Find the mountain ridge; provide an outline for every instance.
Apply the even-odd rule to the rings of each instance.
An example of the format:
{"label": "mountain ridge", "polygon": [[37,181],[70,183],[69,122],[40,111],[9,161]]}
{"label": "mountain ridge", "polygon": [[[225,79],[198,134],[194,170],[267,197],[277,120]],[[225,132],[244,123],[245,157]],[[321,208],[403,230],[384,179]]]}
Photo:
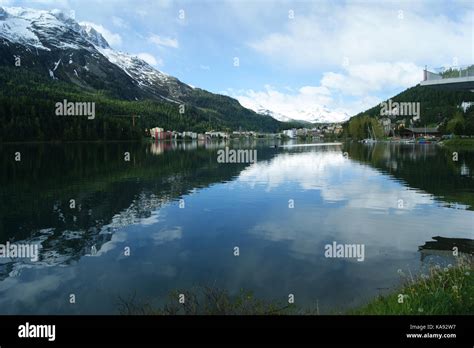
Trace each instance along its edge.
{"label": "mountain ridge", "polygon": [[[120,69],[127,77],[122,76],[116,73],[117,78],[113,78],[114,82],[120,86],[124,79],[128,85],[135,84],[135,89],[125,88],[127,93],[118,95],[119,97],[134,100],[146,98],[153,98],[174,99],[168,96],[176,97],[190,92],[193,88],[179,80],[161,72],[136,56],[112,49],[104,37],[90,25],[81,25],[73,19],[62,12],[57,10],[46,11],[29,9],[18,7],[4,7],[1,12],[6,14],[0,21],[0,36],[14,44],[18,44],[26,47],[24,54],[30,53],[45,57],[43,67],[48,70],[50,76],[62,79],[83,87],[90,87],[103,90],[105,85],[95,82],[93,77],[102,78],[112,78],[103,73],[111,70],[109,63]],[[47,51],[57,58],[53,60],[47,56]],[[63,70],[59,77],[55,73],[58,68]]]}
{"label": "mountain ridge", "polygon": [[[119,51],[112,48],[104,37],[88,22],[77,22],[74,18],[59,10],[38,10],[20,7],[0,7],[0,37],[13,43],[27,47],[26,51],[38,55],[47,56],[46,52],[50,52],[51,56],[56,56],[55,60],[47,59],[43,66],[51,77],[65,80],[84,88],[93,89],[104,89],[114,91],[118,97],[130,100],[160,99],[174,103],[187,103],[191,98],[194,88],[176,78],[160,71],[135,55]],[[339,122],[343,121],[350,116],[338,112],[329,110],[323,106],[306,110],[296,110],[290,115],[268,108],[259,107],[258,109],[240,104],[241,106],[264,116],[269,116],[280,122],[300,122],[316,123]],[[112,69],[108,63],[118,67],[127,77],[115,72],[113,80],[117,86],[116,88],[107,83],[106,75],[110,73]],[[63,72],[56,72],[59,68]],[[118,94],[120,88],[123,92]]]}
{"label": "mountain ridge", "polygon": [[[137,113],[142,109],[144,115],[141,126],[145,128],[157,126],[165,126],[169,129],[182,130],[188,124],[188,130],[237,129],[273,132],[285,127],[283,123],[264,115],[260,115],[244,107],[235,99],[192,87],[171,76],[161,72],[138,57],[112,49],[102,35],[90,26],[80,24],[59,10],[43,11],[29,9],[0,7],[0,67],[4,67],[2,79],[5,116],[12,126],[11,131],[17,131],[21,124],[27,123],[30,127],[34,127],[31,120],[15,120],[19,117],[28,117],[22,110],[12,111],[17,101],[12,94],[14,90],[22,96],[32,95],[26,101],[39,112],[41,120],[53,116],[53,105],[67,94],[77,95],[79,99],[104,102],[101,98],[105,97],[108,104],[102,108],[102,115],[107,116]],[[19,72],[30,73],[38,83],[29,87],[53,91],[46,94],[28,90],[25,75]],[[79,139],[84,132],[77,129],[78,125],[68,133],[75,134],[72,139]],[[42,129],[44,138],[49,138],[49,130]],[[134,111],[133,103],[140,103],[140,110]],[[4,138],[14,140],[9,132],[5,132]],[[103,134],[97,125],[93,134]],[[68,138],[64,133],[54,136],[62,139]],[[181,106],[185,106],[184,115],[178,111]],[[122,106],[123,102],[129,102],[126,107]],[[48,119],[46,123],[56,123]],[[5,89],[10,84],[10,90]]]}

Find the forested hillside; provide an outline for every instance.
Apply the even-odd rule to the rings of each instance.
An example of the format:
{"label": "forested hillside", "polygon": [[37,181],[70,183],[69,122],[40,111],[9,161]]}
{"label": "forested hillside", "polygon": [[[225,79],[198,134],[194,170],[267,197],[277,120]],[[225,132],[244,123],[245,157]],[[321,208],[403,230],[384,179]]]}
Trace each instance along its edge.
{"label": "forested hillside", "polygon": [[[401,102],[420,103],[420,120],[414,122],[413,126],[418,127],[433,127],[439,125],[441,132],[448,133],[474,135],[474,108],[470,108],[464,112],[459,106],[464,102],[474,102],[474,93],[437,89],[419,85],[410,88],[391,98],[392,102]],[[351,118],[345,125],[345,134],[350,137],[358,139],[362,139],[368,137],[368,126],[373,127],[375,132],[378,136],[383,133],[376,119],[381,118],[381,106],[377,105]],[[406,116],[396,116],[393,121],[406,119],[408,127],[410,117]]]}
{"label": "forested hillside", "polygon": [[[85,90],[72,84],[52,79],[28,70],[5,66],[0,68],[0,123],[0,141],[28,141],[45,140],[49,141],[92,140],[122,140],[141,139],[146,128],[159,126],[169,130],[193,130],[199,132],[213,129],[218,130],[229,130],[234,129],[268,131],[277,131],[285,125],[269,117],[262,116],[242,107],[236,100],[196,89],[196,96],[191,96],[184,103],[184,114],[179,113],[179,104],[164,101],[152,100],[129,101],[118,99],[109,92],[100,90],[95,91]],[[55,116],[55,104],[65,99],[76,102],[96,102],[96,117],[92,120],[78,116]],[[137,116],[133,127],[132,116]]]}

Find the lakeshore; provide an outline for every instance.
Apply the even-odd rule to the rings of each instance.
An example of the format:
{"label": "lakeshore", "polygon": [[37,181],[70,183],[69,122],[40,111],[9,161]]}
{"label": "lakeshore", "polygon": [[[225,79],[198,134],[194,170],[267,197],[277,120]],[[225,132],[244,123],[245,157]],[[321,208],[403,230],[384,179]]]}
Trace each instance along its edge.
{"label": "lakeshore", "polygon": [[[320,314],[338,314],[356,308],[400,286],[400,276],[396,271],[410,269],[414,276],[422,274],[432,261],[444,266],[454,262],[448,251],[462,239],[472,239],[474,201],[472,197],[472,175],[474,160],[470,151],[458,151],[458,162],[449,161],[453,151],[441,146],[422,144],[375,143],[370,145],[346,142],[336,146],[309,146],[279,147],[299,143],[252,138],[213,142],[168,141],[124,143],[2,144],[0,162],[7,164],[1,176],[2,192],[11,209],[4,209],[0,233],[6,241],[15,238],[25,243],[40,243],[38,261],[32,264],[21,259],[9,260],[0,271],[0,304],[6,314],[18,313],[17,303],[40,301],[42,306],[28,307],[31,314],[114,314],[117,310],[114,299],[136,292],[139,298],[154,298],[159,308],[173,289],[190,289],[197,284],[211,284],[235,297],[241,287],[263,301],[277,300],[287,302],[291,293],[298,308],[311,308],[317,301]],[[346,254],[330,258],[325,256],[325,246],[333,242],[364,247],[363,262]],[[258,162],[219,161],[219,151],[227,148],[249,150],[258,154]],[[70,306],[67,301],[59,307],[53,299],[70,290],[71,283],[77,286],[76,297],[89,299]],[[35,289],[29,297],[19,297],[12,282]],[[80,285],[98,277],[102,279],[93,295]],[[56,279],[54,289],[43,291],[36,283],[44,279]],[[434,245],[418,249],[437,235],[444,237]],[[14,152],[21,152],[21,162],[11,161]],[[130,153],[130,161],[124,161],[124,152]],[[70,199],[75,199],[75,208],[71,208]]]}
{"label": "lakeshore", "polygon": [[474,151],[474,138],[456,138],[447,140],[441,142],[440,145],[445,146],[451,148],[465,149],[467,150]]}

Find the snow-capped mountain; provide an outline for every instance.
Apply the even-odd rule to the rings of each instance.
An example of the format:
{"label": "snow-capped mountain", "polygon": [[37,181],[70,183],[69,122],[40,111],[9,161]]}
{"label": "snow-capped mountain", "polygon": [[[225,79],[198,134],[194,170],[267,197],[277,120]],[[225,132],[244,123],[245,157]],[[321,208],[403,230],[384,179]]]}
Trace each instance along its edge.
{"label": "snow-capped mountain", "polygon": [[296,109],[289,111],[285,110],[281,111],[276,110],[272,110],[259,104],[255,106],[251,104],[245,106],[260,114],[270,116],[279,121],[284,122],[299,121],[313,123],[338,123],[347,121],[350,117],[350,115],[343,111],[339,110],[331,110],[324,106],[321,107],[317,106],[306,109]]}
{"label": "snow-capped mountain", "polygon": [[279,121],[284,122],[290,122],[295,121],[295,120],[284,115],[270,110],[263,107],[259,107],[254,110],[255,111],[259,114],[269,116]]}
{"label": "snow-capped mountain", "polygon": [[173,77],[159,71],[138,57],[112,49],[102,35],[89,25],[82,25],[66,14],[58,10],[47,11],[28,9],[17,7],[0,7],[0,64],[12,64],[14,57],[21,57],[21,65],[49,74],[52,79],[68,81],[85,88],[113,90],[121,97],[133,100],[153,97],[177,103],[194,89],[190,86],[185,84]]}
{"label": "snow-capped mountain", "polygon": [[[137,82],[139,87],[161,98],[175,103],[179,103],[180,98],[190,91],[192,87],[181,82],[175,78],[159,71],[138,57],[114,50],[109,47],[105,48],[98,48],[99,52],[105,56],[109,61],[119,67],[136,82]],[[162,89],[166,89],[168,93],[163,93]]]}
{"label": "snow-capped mountain", "polygon": [[[203,119],[210,120],[208,112],[212,112],[215,123],[231,127],[277,130],[279,126],[277,121],[303,120],[298,113],[290,114],[267,108],[260,107],[256,109],[240,104],[236,99],[226,96],[215,94],[187,85],[176,78],[160,71],[138,57],[112,48],[104,37],[88,23],[78,23],[74,18],[59,10],[48,11],[16,7],[0,7],[0,66],[14,67],[20,60],[21,68],[46,78],[72,84],[87,92],[98,93],[105,93],[110,97],[130,101],[150,99],[172,104],[183,103],[194,108],[193,115],[199,115]],[[327,120],[322,113],[313,112],[310,119]]]}
{"label": "snow-capped mountain", "polygon": [[350,118],[350,115],[343,111],[339,110],[331,110],[325,106],[316,106],[306,109],[296,110],[295,114],[298,119],[306,120],[312,123],[338,123],[346,121]]}

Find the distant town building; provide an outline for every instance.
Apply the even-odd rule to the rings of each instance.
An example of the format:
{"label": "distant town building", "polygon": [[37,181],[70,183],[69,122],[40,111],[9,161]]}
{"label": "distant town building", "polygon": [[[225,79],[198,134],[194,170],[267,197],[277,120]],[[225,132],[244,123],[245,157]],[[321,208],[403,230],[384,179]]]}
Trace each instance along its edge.
{"label": "distant town building", "polygon": [[246,137],[255,136],[256,133],[255,132],[247,131],[234,131],[233,133],[232,131],[232,136],[235,137]]}
{"label": "distant town building", "polygon": [[307,135],[307,131],[309,131],[305,128],[299,128],[301,129],[297,129],[296,134],[297,136],[302,137]]}
{"label": "distant town building", "polygon": [[463,110],[465,113],[469,107],[473,105],[474,105],[474,102],[462,102],[460,106]]}
{"label": "distant town building", "polygon": [[152,139],[159,140],[170,139],[172,136],[172,132],[165,131],[163,128],[157,127],[153,127],[155,128],[150,129],[150,135]]}
{"label": "distant town building", "polygon": [[196,140],[198,138],[198,134],[194,132],[189,131],[185,131],[184,133],[183,131],[183,137],[186,138]]}
{"label": "distant town building", "polygon": [[337,124],[336,126],[335,124],[334,133],[337,135],[341,134],[343,131],[343,126],[339,124]]}
{"label": "distant town building", "polygon": [[205,133],[208,138],[219,138],[226,139],[230,136],[227,133],[223,132],[214,131],[210,131]]}
{"label": "distant town building", "polygon": [[175,139],[180,139],[182,138],[182,134],[181,132],[173,131],[172,132],[172,138]]}
{"label": "distant town building", "polygon": [[290,138],[296,138],[297,134],[297,130],[295,129],[288,129],[290,130],[285,130],[284,129],[283,134],[286,136]]}

